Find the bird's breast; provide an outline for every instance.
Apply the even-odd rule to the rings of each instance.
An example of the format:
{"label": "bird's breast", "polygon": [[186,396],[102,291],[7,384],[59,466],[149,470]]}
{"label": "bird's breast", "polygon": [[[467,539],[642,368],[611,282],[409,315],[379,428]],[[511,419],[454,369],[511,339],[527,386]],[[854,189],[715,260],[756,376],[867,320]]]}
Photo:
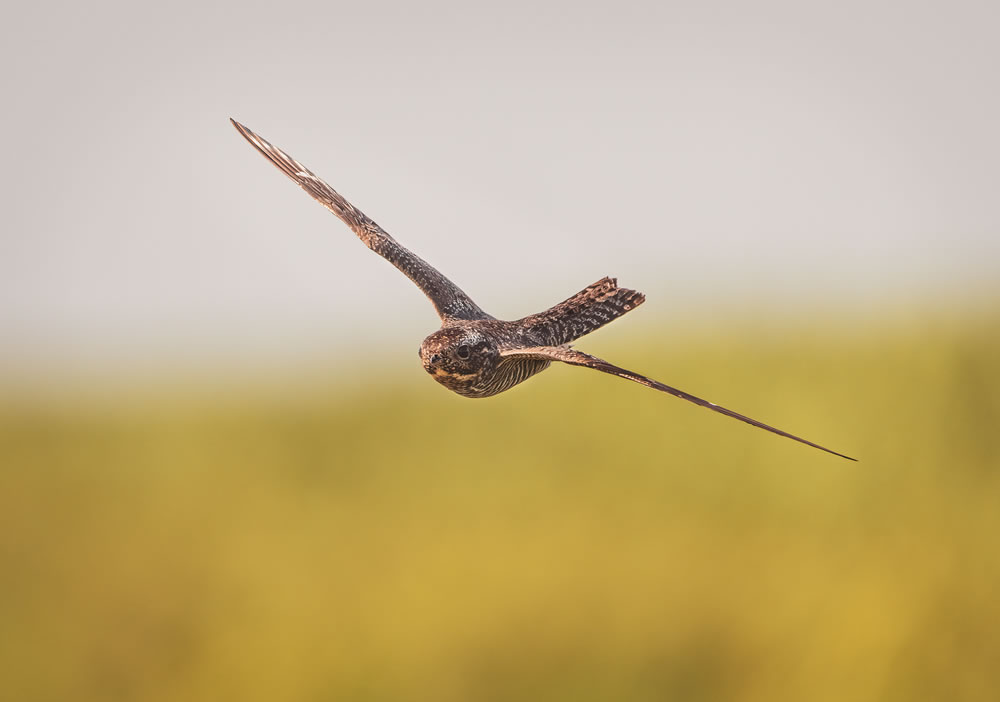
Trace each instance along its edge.
{"label": "bird's breast", "polygon": [[550,361],[530,359],[505,359],[493,369],[485,369],[477,373],[463,374],[437,369],[431,372],[432,377],[450,390],[465,397],[474,398],[481,398],[493,396],[507,390],[546,368],[550,365]]}

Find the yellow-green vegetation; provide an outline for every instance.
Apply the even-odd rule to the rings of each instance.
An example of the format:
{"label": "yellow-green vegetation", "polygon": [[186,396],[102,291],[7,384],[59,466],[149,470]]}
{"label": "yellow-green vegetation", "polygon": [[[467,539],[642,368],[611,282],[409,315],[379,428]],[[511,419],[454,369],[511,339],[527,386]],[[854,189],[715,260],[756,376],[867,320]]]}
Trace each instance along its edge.
{"label": "yellow-green vegetation", "polygon": [[395,369],[370,361],[352,378],[317,374],[307,389],[178,390],[66,405],[8,400],[0,420],[0,697],[6,700],[436,700],[810,700],[996,700],[1000,680],[1000,316],[985,314],[955,322],[939,319],[835,333],[791,326],[759,332],[747,321],[728,334],[694,333],[608,349],[605,335],[586,349],[861,459],[854,464],[600,373],[559,366],[495,399],[473,401],[450,395],[410,364]]}

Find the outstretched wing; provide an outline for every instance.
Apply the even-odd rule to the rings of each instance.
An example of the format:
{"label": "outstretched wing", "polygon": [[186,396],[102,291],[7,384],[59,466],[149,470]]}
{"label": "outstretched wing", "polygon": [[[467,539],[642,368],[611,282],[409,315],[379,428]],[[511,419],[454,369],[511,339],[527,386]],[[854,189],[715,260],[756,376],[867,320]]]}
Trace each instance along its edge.
{"label": "outstretched wing", "polygon": [[518,321],[524,328],[526,336],[539,345],[554,346],[563,345],[592,332],[640,305],[646,300],[641,292],[625,288],[619,288],[615,278],[605,277],[564,301],[547,310],[524,318]]}
{"label": "outstretched wing", "polygon": [[459,287],[430,265],[401,245],[372,220],[352,205],[330,186],[301,164],[241,124],[231,119],[238,132],[263,155],[314,198],[327,208],[351,228],[366,246],[386,259],[401,271],[423,291],[434,305],[442,320],[452,319],[471,320],[492,318],[477,306]]}
{"label": "outstretched wing", "polygon": [[799,442],[852,461],[857,460],[743,415],[631,371],[621,368],[599,358],[565,347],[540,346],[527,348],[502,350],[501,355],[507,357],[556,361],[591,368],[639,383],[646,386],[672,395],[773,433]]}

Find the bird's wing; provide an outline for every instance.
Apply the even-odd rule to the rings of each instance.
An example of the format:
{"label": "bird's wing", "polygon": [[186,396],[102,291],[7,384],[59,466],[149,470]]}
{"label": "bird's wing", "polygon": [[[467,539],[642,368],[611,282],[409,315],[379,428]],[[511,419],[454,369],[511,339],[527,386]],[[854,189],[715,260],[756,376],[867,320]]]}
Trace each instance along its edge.
{"label": "bird's wing", "polygon": [[515,348],[501,350],[501,356],[507,357],[543,359],[591,368],[639,383],[646,386],[669,394],[773,433],[799,442],[852,461],[857,460],[743,415],[631,371],[621,368],[601,359],[564,346],[541,346],[537,347]]}
{"label": "bird's wing", "polygon": [[301,164],[241,124],[231,119],[238,132],[263,155],[315,199],[332,212],[352,229],[366,246],[386,259],[413,281],[430,299],[442,320],[453,319],[470,320],[491,318],[476,305],[459,287],[430,265],[401,245],[372,220],[352,205],[330,186]]}
{"label": "bird's wing", "polygon": [[616,278],[605,277],[564,301],[542,312],[518,320],[534,343],[556,346],[563,345],[592,332],[644,303],[645,296],[638,291],[618,287]]}

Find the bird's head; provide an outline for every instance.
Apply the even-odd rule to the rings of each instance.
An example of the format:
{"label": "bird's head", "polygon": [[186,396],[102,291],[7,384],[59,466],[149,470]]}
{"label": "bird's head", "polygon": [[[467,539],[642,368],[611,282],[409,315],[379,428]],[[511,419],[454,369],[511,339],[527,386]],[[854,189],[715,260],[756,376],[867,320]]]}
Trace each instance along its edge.
{"label": "bird's head", "polygon": [[478,386],[481,378],[495,370],[499,357],[498,345],[478,330],[451,328],[443,328],[431,334],[422,342],[419,353],[424,368],[436,380],[455,392],[468,395]]}

